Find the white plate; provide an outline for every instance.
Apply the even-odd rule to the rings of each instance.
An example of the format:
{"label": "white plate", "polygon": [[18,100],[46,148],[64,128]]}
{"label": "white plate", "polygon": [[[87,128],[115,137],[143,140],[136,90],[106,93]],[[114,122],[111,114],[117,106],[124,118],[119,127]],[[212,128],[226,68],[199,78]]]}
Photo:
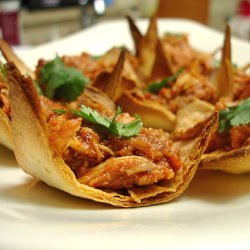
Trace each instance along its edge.
{"label": "white plate", "polygon": [[[84,249],[173,249],[220,249],[250,249],[250,191],[250,175],[235,176],[216,172],[198,172],[188,189],[181,197],[167,204],[135,209],[125,209],[117,208],[74,197],[36,181],[19,169],[12,153],[0,145],[0,249],[63,249],[67,250]],[[100,24],[56,42],[40,46],[24,52],[20,50],[20,55],[33,67],[39,57],[51,58],[56,54],[75,54],[85,50],[97,54],[102,53],[113,45],[121,45],[125,44],[132,48],[132,44],[127,25],[125,21]],[[199,49],[211,51],[221,45],[223,38],[221,34],[196,23],[184,20],[160,20],[159,29],[161,33],[165,31],[185,32],[189,33],[192,45]],[[240,65],[250,61],[250,44],[233,38],[233,60]],[[142,20],[139,24],[143,31],[147,26],[147,22]]]}

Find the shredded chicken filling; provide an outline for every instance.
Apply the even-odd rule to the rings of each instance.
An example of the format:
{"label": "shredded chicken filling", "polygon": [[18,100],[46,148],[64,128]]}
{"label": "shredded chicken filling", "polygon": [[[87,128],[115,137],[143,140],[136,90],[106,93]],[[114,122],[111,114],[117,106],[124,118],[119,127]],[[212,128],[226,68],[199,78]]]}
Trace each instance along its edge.
{"label": "shredded chicken filling", "polygon": [[[177,152],[173,150],[172,143],[166,134],[161,130],[143,128],[139,134],[130,138],[124,138],[108,134],[103,131],[101,138],[97,133],[95,128],[80,118],[76,118],[69,112],[62,115],[53,114],[48,118],[49,138],[50,143],[56,154],[61,154],[66,163],[70,166],[76,175],[80,182],[90,186],[99,187],[107,187],[116,189],[127,188],[131,187],[135,185],[140,186],[149,185],[157,182],[161,180],[167,180],[172,178],[181,165],[181,161],[178,156]],[[119,121],[129,122],[128,115],[122,115],[118,117]]]}
{"label": "shredded chicken filling", "polygon": [[233,127],[228,131],[222,132],[224,133],[219,133],[217,132],[212,135],[207,148],[206,151],[207,153],[216,150],[224,150],[229,151],[233,149],[237,149],[246,146],[250,145],[250,125],[241,125],[243,126]]}
{"label": "shredded chicken filling", "polygon": [[[224,150],[229,151],[231,150],[240,148],[244,146],[250,145],[250,124],[246,124],[248,125],[244,125],[233,127],[232,126],[229,130],[225,130],[223,133],[216,132],[212,135],[210,139],[207,147],[206,152],[207,153],[211,152],[215,150]],[[215,108],[217,110],[225,109],[226,107],[233,106],[237,104],[237,102],[234,102],[229,99],[226,98],[222,98],[216,103]]]}
{"label": "shredded chicken filling", "polygon": [[173,68],[174,72],[176,72],[181,68],[190,69],[194,63],[195,63],[199,72],[204,75],[208,75],[212,72],[213,68],[212,60],[212,56],[208,54],[198,52],[193,49],[189,44],[188,40],[188,36],[185,34],[167,34],[161,39],[164,49],[164,50],[170,61],[171,67]]}

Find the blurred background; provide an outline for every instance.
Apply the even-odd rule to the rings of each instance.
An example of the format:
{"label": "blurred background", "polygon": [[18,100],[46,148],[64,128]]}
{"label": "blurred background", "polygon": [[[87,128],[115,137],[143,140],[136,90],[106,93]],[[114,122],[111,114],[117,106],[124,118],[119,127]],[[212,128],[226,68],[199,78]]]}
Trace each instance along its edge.
{"label": "blurred background", "polygon": [[108,20],[123,19],[125,14],[129,14],[135,18],[149,17],[157,10],[159,17],[176,18],[188,18],[209,26],[220,31],[223,31],[226,23],[230,23],[234,35],[250,41],[250,0],[143,0],[61,0],[0,0],[0,37],[4,38],[9,41],[12,45],[20,45],[29,46],[36,45],[58,39],[101,22]]}

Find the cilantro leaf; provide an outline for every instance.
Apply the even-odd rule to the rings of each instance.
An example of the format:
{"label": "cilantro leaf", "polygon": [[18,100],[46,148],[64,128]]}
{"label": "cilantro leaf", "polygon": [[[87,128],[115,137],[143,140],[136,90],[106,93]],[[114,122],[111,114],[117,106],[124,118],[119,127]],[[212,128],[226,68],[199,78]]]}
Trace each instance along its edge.
{"label": "cilantro leaf", "polygon": [[179,69],[177,73],[171,76],[165,78],[160,82],[153,82],[148,86],[147,90],[152,93],[157,93],[164,87],[169,87],[167,88],[171,87],[171,83],[173,83],[181,73],[185,72],[184,71],[183,69]]}
{"label": "cilantro leaf", "polygon": [[[129,123],[124,124],[122,123],[115,122],[112,127],[112,123],[110,126],[110,128],[115,132],[114,134],[125,137],[130,137],[137,134],[141,131],[142,123],[141,119],[139,115],[135,115],[135,120]],[[115,125],[115,129],[114,127]]]}
{"label": "cilantro leaf", "polygon": [[130,137],[135,135],[139,133],[142,127],[142,123],[141,118],[137,115],[134,117],[137,118],[133,121],[125,124],[123,123],[116,122],[116,118],[122,113],[122,111],[121,107],[118,107],[118,108],[113,119],[110,119],[103,116],[98,112],[97,111],[83,105],[81,105],[80,110],[81,111],[77,111],[73,109],[71,109],[71,111],[74,115],[79,116],[92,123],[100,125],[105,128],[111,133],[118,136],[126,137]]}
{"label": "cilantro leaf", "polygon": [[98,113],[97,111],[83,105],[81,105],[80,110],[81,111],[77,111],[73,109],[71,109],[71,110],[74,115],[79,116],[85,119],[86,120],[91,122],[95,124],[98,124],[107,128],[108,128],[110,124],[110,120],[107,118]]}
{"label": "cilantro leaf", "polygon": [[47,98],[54,99],[52,98],[59,99],[63,99],[67,101],[71,101],[76,100],[79,95],[83,92],[85,86],[90,80],[86,77],[79,71],[74,68],[68,67],[65,66],[63,61],[57,56],[53,61],[49,62],[42,67],[40,75],[39,84],[45,86],[45,94]]}
{"label": "cilantro leaf", "polygon": [[67,112],[67,110],[63,109],[53,109],[53,111],[54,113],[62,115],[63,114]]}
{"label": "cilantro leaf", "polygon": [[231,127],[236,126],[244,125],[250,123],[250,98],[248,98],[238,105],[234,107],[229,107],[226,109],[220,111],[219,114],[219,125],[218,132],[220,133],[226,130],[229,130]]}

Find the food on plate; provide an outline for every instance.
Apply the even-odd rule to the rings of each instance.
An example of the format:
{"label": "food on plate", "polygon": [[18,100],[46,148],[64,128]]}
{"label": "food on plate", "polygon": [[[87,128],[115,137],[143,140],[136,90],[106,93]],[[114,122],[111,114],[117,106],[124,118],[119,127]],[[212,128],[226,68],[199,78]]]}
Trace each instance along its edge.
{"label": "food on plate", "polygon": [[115,67],[112,72],[102,72],[92,85],[100,89],[104,92],[118,105],[122,106],[123,110],[129,113],[138,113],[143,121],[145,127],[161,128],[167,131],[172,131],[174,126],[175,120],[175,115],[159,102],[145,98],[144,94],[139,86],[135,82],[124,79],[123,74],[123,69],[125,66],[125,60],[127,53],[123,50],[120,55],[117,63]]}
{"label": "food on plate", "polygon": [[116,111],[106,109],[98,110],[84,104],[74,102],[64,106],[45,108],[30,77],[26,77],[20,73],[13,63],[7,63],[7,73],[10,90],[10,99],[12,111],[11,124],[14,140],[14,150],[17,161],[24,171],[40,179],[50,185],[77,196],[122,207],[130,207],[145,206],[169,201],[180,195],[187,187],[195,172],[210,135],[214,128],[217,118],[217,112],[212,115],[199,135],[191,140],[183,140],[173,141],[169,138],[169,134],[160,129],[144,128],[139,117],[123,113],[119,107]]}
{"label": "food on plate", "polygon": [[231,105],[227,104],[225,108],[220,110],[219,114],[219,123],[217,131],[212,135],[211,139],[201,162],[200,167],[203,169],[214,169],[236,174],[240,174],[250,172],[250,123],[250,98],[238,103],[231,103]]}
{"label": "food on plate", "polygon": [[250,119],[249,112],[250,108],[249,101],[250,94],[248,88],[250,78],[245,69],[237,68],[231,63],[231,53],[230,30],[228,25],[225,31],[225,39],[222,51],[222,57],[220,65],[216,73],[216,88],[218,96],[218,100],[212,105],[205,100],[195,99],[190,103],[178,110],[176,117],[176,125],[175,130],[172,135],[174,138],[185,139],[191,138],[200,131],[206,120],[215,110],[219,112],[219,119],[216,131],[212,135],[207,148],[200,164],[200,169],[212,169],[219,170],[231,173],[238,174],[250,172],[249,160],[250,160],[249,152],[250,132]]}
{"label": "food on plate", "polygon": [[217,131],[212,136],[207,149],[200,166],[203,169],[214,169],[236,174],[238,174],[250,172],[250,167],[249,163],[250,157],[249,144],[250,132],[250,128],[249,109],[250,111],[249,100],[250,94],[249,90],[250,76],[246,73],[246,69],[236,68],[231,61],[231,53],[230,32],[229,25],[226,29],[226,33],[222,56],[221,64],[217,80],[218,92],[219,96],[221,97],[215,106],[215,109],[219,111],[219,122]]}
{"label": "food on plate", "polygon": [[[120,49],[114,48],[110,51],[114,56],[115,51],[115,64],[114,68],[110,71],[105,70],[97,76],[92,85],[96,87],[105,93],[115,102],[121,97],[124,91],[139,87],[138,80],[136,74],[130,66],[129,61],[127,60],[130,56],[125,49]],[[104,55],[103,61],[106,61],[106,56]]]}
{"label": "food on plate", "polygon": [[30,75],[33,79],[34,77],[34,72],[18,57],[12,48],[5,40],[1,39],[0,40],[0,48],[1,52],[3,55],[7,62],[13,61],[22,73]]}
{"label": "food on plate", "polygon": [[[218,131],[211,136],[207,148],[200,164],[200,168],[207,169],[219,169],[227,171],[240,173],[249,171],[245,163],[240,167],[233,167],[232,161],[247,161],[249,125],[245,118],[248,105],[250,76],[247,72],[247,66],[242,68],[236,67],[232,64],[230,28],[226,27],[221,59],[218,68],[214,63],[214,53],[204,53],[196,50],[190,45],[187,34],[168,32],[159,37],[157,25],[157,18],[155,14],[150,20],[147,32],[143,35],[131,17],[127,17],[135,48],[135,54],[124,47],[112,47],[102,55],[97,57],[85,52],[78,55],[69,55],[57,56],[52,60],[40,59],[34,71],[28,67],[17,57],[8,44],[1,40],[0,47],[5,58],[9,64],[9,72],[18,72],[10,62],[13,61],[21,73],[31,77],[33,86],[40,95],[28,94],[39,109],[39,116],[38,123],[42,121],[42,128],[48,128],[50,132],[54,130],[53,124],[60,124],[58,132],[63,133],[68,127],[73,129],[66,138],[76,137],[81,139],[81,143],[74,139],[73,146],[66,141],[56,140],[52,144],[48,134],[48,145],[52,148],[50,152],[57,152],[73,171],[78,181],[87,186],[86,179],[102,173],[110,157],[139,157],[133,153],[145,156],[142,151],[134,146],[139,144],[134,138],[148,137],[149,142],[154,137],[165,138],[163,143],[177,145],[177,141],[192,141],[199,137],[203,128],[208,124],[214,113],[219,113]],[[11,108],[8,95],[8,80],[15,78],[10,73],[7,80],[2,73],[0,92],[0,142],[12,148],[10,123],[11,117]],[[87,118],[87,133],[91,134],[90,138],[95,140],[95,150],[100,146],[97,161],[91,158],[91,163],[85,162],[85,167],[90,165],[94,168],[86,174],[84,170],[79,170],[71,156],[72,152],[78,157],[80,153],[79,146],[83,141],[84,134],[79,133],[84,130],[82,126]],[[236,116],[236,120],[243,115],[237,110],[244,111],[244,121],[237,125],[233,123],[222,132],[220,128],[224,113],[227,117]],[[17,77],[16,81],[28,84],[27,89],[31,89],[31,81],[19,74],[15,73]],[[134,188],[129,187],[132,203],[141,200],[135,194]],[[114,148],[112,142],[118,147],[125,147],[128,151]],[[115,186],[103,187],[96,186],[93,188],[115,188]],[[162,179],[158,179],[147,185],[153,185]],[[154,146],[154,142],[147,150],[152,151]],[[69,153],[67,160],[64,153],[66,149]],[[116,185],[121,189],[129,186]],[[46,124],[40,117],[45,116]],[[136,182],[130,185],[141,186]],[[143,128],[137,128],[143,122]],[[112,141],[108,135],[113,134]],[[131,131],[138,132],[132,135]],[[80,157],[79,163],[84,160]],[[161,129],[172,134],[165,133]]]}
{"label": "food on plate", "polygon": [[124,111],[129,112],[135,112],[140,115],[145,126],[157,128],[161,128],[167,131],[173,131],[176,121],[176,114],[178,110],[196,98],[206,101],[212,104],[216,102],[218,98],[215,87],[208,77],[212,72],[213,68],[211,64],[212,58],[212,54],[207,54],[198,52],[191,47],[188,42],[187,36],[183,34],[178,35],[170,33],[166,33],[163,37],[159,37],[157,29],[156,16],[151,17],[146,35],[142,34],[131,17],[127,17],[132,36],[134,41],[135,49],[134,59],[137,59],[137,65],[134,69],[142,83],[139,85],[132,81],[130,85],[124,83],[122,75],[122,62],[118,60],[119,68],[115,67],[109,77],[109,81],[105,81],[101,78],[94,86],[98,87],[107,94],[117,105],[121,105]]}
{"label": "food on plate", "polygon": [[[11,114],[11,110],[8,93],[8,82],[6,76],[6,70],[2,61],[0,64],[1,71],[0,74],[0,144],[1,144],[12,150],[13,146],[11,129],[10,126]],[[0,49],[6,61],[14,61],[18,67],[24,74],[27,74],[34,78],[34,72],[18,57],[8,43],[2,39],[0,39]]]}

